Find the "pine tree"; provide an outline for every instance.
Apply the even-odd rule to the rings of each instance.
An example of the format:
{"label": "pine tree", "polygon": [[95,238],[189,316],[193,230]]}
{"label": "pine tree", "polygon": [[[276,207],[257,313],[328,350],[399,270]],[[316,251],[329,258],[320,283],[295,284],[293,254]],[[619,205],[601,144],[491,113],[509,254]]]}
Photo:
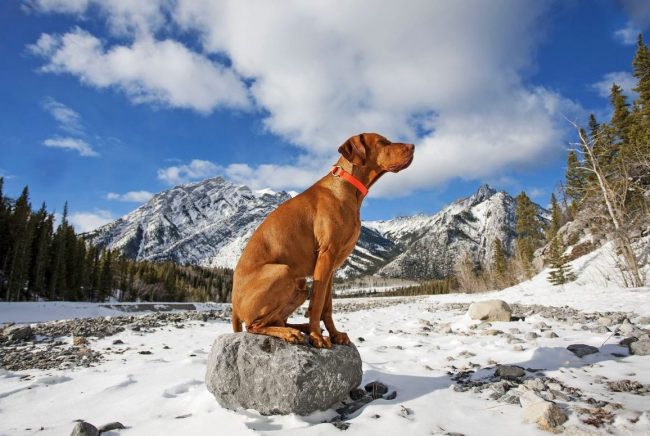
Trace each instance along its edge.
{"label": "pine tree", "polygon": [[621,87],[614,83],[612,86],[610,94],[610,103],[612,106],[613,112],[610,124],[613,130],[613,137],[616,142],[626,141],[628,132],[629,122],[629,105]]}
{"label": "pine tree", "polygon": [[9,210],[8,204],[6,204],[5,198],[3,192],[4,178],[0,176],[0,289],[2,288],[2,284],[4,281],[4,275],[6,274],[7,260],[7,255],[10,249],[9,244],[9,230],[8,232],[9,224],[8,225]]}
{"label": "pine tree", "polygon": [[643,112],[647,112],[650,111],[650,50],[644,42],[641,34],[638,34],[637,49],[632,63],[633,67],[633,75],[637,80],[637,86],[632,89],[639,94],[639,104]]}
{"label": "pine tree", "polygon": [[10,263],[6,296],[6,301],[20,300],[23,292],[28,282],[33,229],[30,225],[31,206],[29,202],[29,191],[27,186],[25,186],[19,198],[17,199],[11,219],[10,229],[12,233],[13,249],[10,256]]}
{"label": "pine tree", "polygon": [[67,240],[66,235],[69,224],[67,220],[68,212],[68,205],[65,201],[61,222],[58,226],[53,239],[53,252],[51,273],[50,290],[51,295],[57,298],[62,296],[68,286],[67,280],[66,263],[67,248],[66,245]]}
{"label": "pine tree", "polygon": [[35,234],[35,238],[33,246],[33,259],[31,270],[30,289],[39,295],[46,296],[47,292],[46,281],[47,283],[47,275],[50,253],[50,246],[53,228],[53,215],[47,213],[46,206],[44,202],[36,215],[37,224]]}
{"label": "pine tree", "polygon": [[501,287],[505,284],[506,280],[506,259],[502,244],[502,241],[498,238],[496,238],[493,244],[493,269],[497,286]]}
{"label": "pine tree", "polygon": [[548,242],[555,237],[558,231],[562,225],[562,211],[556,197],[553,192],[551,195],[551,220],[547,229],[547,234],[546,236]]}
{"label": "pine tree", "polygon": [[547,260],[550,266],[548,277],[547,276],[548,281],[554,285],[561,285],[571,281],[575,280],[575,276],[568,264],[569,260],[564,254],[564,248],[560,236],[557,236],[552,239],[549,247],[549,251],[547,256]]}
{"label": "pine tree", "polygon": [[532,275],[532,263],[534,255],[534,251],[541,246],[544,239],[542,228],[542,224],[537,216],[537,211],[535,206],[526,194],[523,192],[517,196],[516,201],[517,202],[515,211],[516,219],[515,229],[517,234],[517,249],[527,271],[529,276]]}
{"label": "pine tree", "polygon": [[579,160],[575,151],[571,150],[568,154],[566,172],[566,194],[572,201],[572,205],[574,202],[576,207],[579,205],[584,196],[586,184],[586,176],[584,172],[581,168],[581,163]]}
{"label": "pine tree", "polygon": [[104,249],[102,253],[101,260],[101,268],[99,280],[99,289],[100,293],[99,300],[103,301],[109,296],[112,289],[112,254],[111,250]]}

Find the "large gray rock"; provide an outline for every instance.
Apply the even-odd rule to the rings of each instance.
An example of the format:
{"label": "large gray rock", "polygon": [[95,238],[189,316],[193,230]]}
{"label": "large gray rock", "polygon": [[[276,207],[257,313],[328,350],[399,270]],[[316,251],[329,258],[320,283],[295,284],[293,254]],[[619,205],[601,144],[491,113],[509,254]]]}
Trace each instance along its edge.
{"label": "large gray rock", "polygon": [[629,343],[628,348],[629,346],[630,354],[648,356],[646,355],[650,355],[650,340],[644,339]]}
{"label": "large gray rock", "polygon": [[33,338],[34,334],[30,325],[12,325],[5,328],[2,332],[5,337],[11,341],[15,341],[28,340]]}
{"label": "large gray rock", "polygon": [[508,304],[504,300],[486,300],[472,303],[469,308],[467,313],[471,319],[475,320],[492,321],[510,321],[511,317],[512,311]]}
{"label": "large gray rock", "polygon": [[214,342],[207,362],[206,383],[208,389],[222,406],[230,409],[243,408],[254,409],[263,414],[283,414],[294,413],[305,415],[318,410],[324,410],[347,397],[350,391],[360,384],[362,376],[362,364],[360,356],[355,346],[334,345],[332,349],[319,349],[306,345],[294,345],[273,337],[245,333],[221,334]]}

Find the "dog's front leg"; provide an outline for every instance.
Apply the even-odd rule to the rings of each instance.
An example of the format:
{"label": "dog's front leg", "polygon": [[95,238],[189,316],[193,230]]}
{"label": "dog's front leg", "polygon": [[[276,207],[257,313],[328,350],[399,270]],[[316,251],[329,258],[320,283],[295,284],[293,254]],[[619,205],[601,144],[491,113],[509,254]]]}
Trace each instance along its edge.
{"label": "dog's front leg", "polygon": [[323,311],[328,294],[328,282],[330,282],[333,270],[334,260],[333,255],[327,249],[319,253],[314,272],[314,278],[309,313],[310,340],[313,345],[318,348],[331,348],[331,340],[327,337],[323,337],[321,331],[320,324]]}
{"label": "dog's front leg", "polygon": [[334,271],[329,279],[327,286],[328,291],[321,317],[330,335],[332,343],[336,344],[349,345],[351,342],[347,334],[339,331],[335,327],[332,315],[333,311],[333,304],[332,300],[333,296],[333,281]]}

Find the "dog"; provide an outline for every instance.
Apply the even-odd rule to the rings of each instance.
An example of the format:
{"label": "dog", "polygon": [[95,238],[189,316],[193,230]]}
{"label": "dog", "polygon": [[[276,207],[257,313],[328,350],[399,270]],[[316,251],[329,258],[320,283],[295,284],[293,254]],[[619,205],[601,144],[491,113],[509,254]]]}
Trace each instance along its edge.
{"label": "dog", "polygon": [[[350,138],[339,147],[340,157],[330,172],[305,191],[283,203],[264,220],[252,235],[241,255],[234,272],[232,298],[232,325],[235,332],[242,332],[242,321],[246,326],[247,332],[277,337],[291,343],[304,343],[303,333],[308,334],[311,344],[318,348],[330,348],[333,344],[351,344],[347,334],[336,329],[332,317],[332,284],[334,273],[354,249],[361,230],[360,208],[368,189],[387,172],[399,172],[411,164],[414,154],[414,144],[393,143],[377,133],[364,133]],[[309,322],[304,324],[287,324],[287,318],[308,299],[307,277],[313,278],[308,314]],[[330,337],[322,335],[321,320],[325,325]]]}

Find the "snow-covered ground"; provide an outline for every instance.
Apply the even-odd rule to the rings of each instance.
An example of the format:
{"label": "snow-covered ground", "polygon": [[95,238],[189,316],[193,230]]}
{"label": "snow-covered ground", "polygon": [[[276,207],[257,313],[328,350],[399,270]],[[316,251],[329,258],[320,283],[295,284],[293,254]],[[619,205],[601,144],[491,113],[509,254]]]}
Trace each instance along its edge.
{"label": "snow-covered ground", "polygon": [[[339,328],[347,332],[358,348],[363,361],[363,384],[377,379],[398,392],[395,400],[376,400],[352,415],[347,435],[441,435],[455,432],[470,435],[544,435],[534,424],[523,423],[521,406],[488,399],[484,393],[454,391],[452,375],[467,369],[477,369],[472,378],[485,377],[497,363],[545,370],[545,374],[598,400],[621,404],[612,423],[601,429],[580,422],[584,417],[559,400],[570,417],[564,426],[584,435],[608,431],[615,434],[650,434],[650,396],[610,391],[604,381],[627,379],[650,385],[650,357],[628,355],[627,349],[616,344],[622,338],[595,331],[577,320],[569,322],[532,315],[521,321],[491,323],[490,328],[509,333],[491,335],[466,317],[465,312],[445,303],[501,298],[509,303],[572,307],[584,311],[624,311],[640,327],[649,329],[650,303],[650,288],[625,289],[616,284],[613,272],[609,277],[601,272],[611,270],[605,250],[574,261],[578,282],[557,288],[548,285],[544,273],[523,284],[498,292],[470,295],[461,294],[413,298],[336,300],[335,315]],[[337,435],[341,430],[326,422],[336,414],[331,410],[305,416],[262,416],[254,411],[232,411],[221,408],[203,385],[207,355],[215,336],[232,330],[226,321],[189,321],[183,329],[168,324],[149,333],[129,330],[101,339],[91,339],[90,348],[103,353],[105,360],[94,367],[59,370],[0,371],[0,435],[42,434],[69,434],[77,418],[99,425],[118,420],[129,428],[105,434],[119,435],[153,435],[202,434]],[[72,318],[79,314],[116,315],[99,309],[94,314],[88,305],[55,305],[57,317]],[[565,348],[575,342],[599,347],[600,352],[579,359]],[[31,309],[19,306],[23,319],[42,320],[38,313],[52,309],[45,303],[34,303]],[[545,322],[558,337],[544,337],[538,323]],[[0,305],[0,321],[12,313],[12,305]],[[537,332],[541,337],[524,339],[529,332]],[[366,307],[362,310],[349,310],[353,306]],[[386,307],[376,307],[378,302],[386,302]],[[119,338],[124,344],[112,345]],[[70,344],[72,337],[62,339]],[[594,433],[580,433],[578,429]]]}

